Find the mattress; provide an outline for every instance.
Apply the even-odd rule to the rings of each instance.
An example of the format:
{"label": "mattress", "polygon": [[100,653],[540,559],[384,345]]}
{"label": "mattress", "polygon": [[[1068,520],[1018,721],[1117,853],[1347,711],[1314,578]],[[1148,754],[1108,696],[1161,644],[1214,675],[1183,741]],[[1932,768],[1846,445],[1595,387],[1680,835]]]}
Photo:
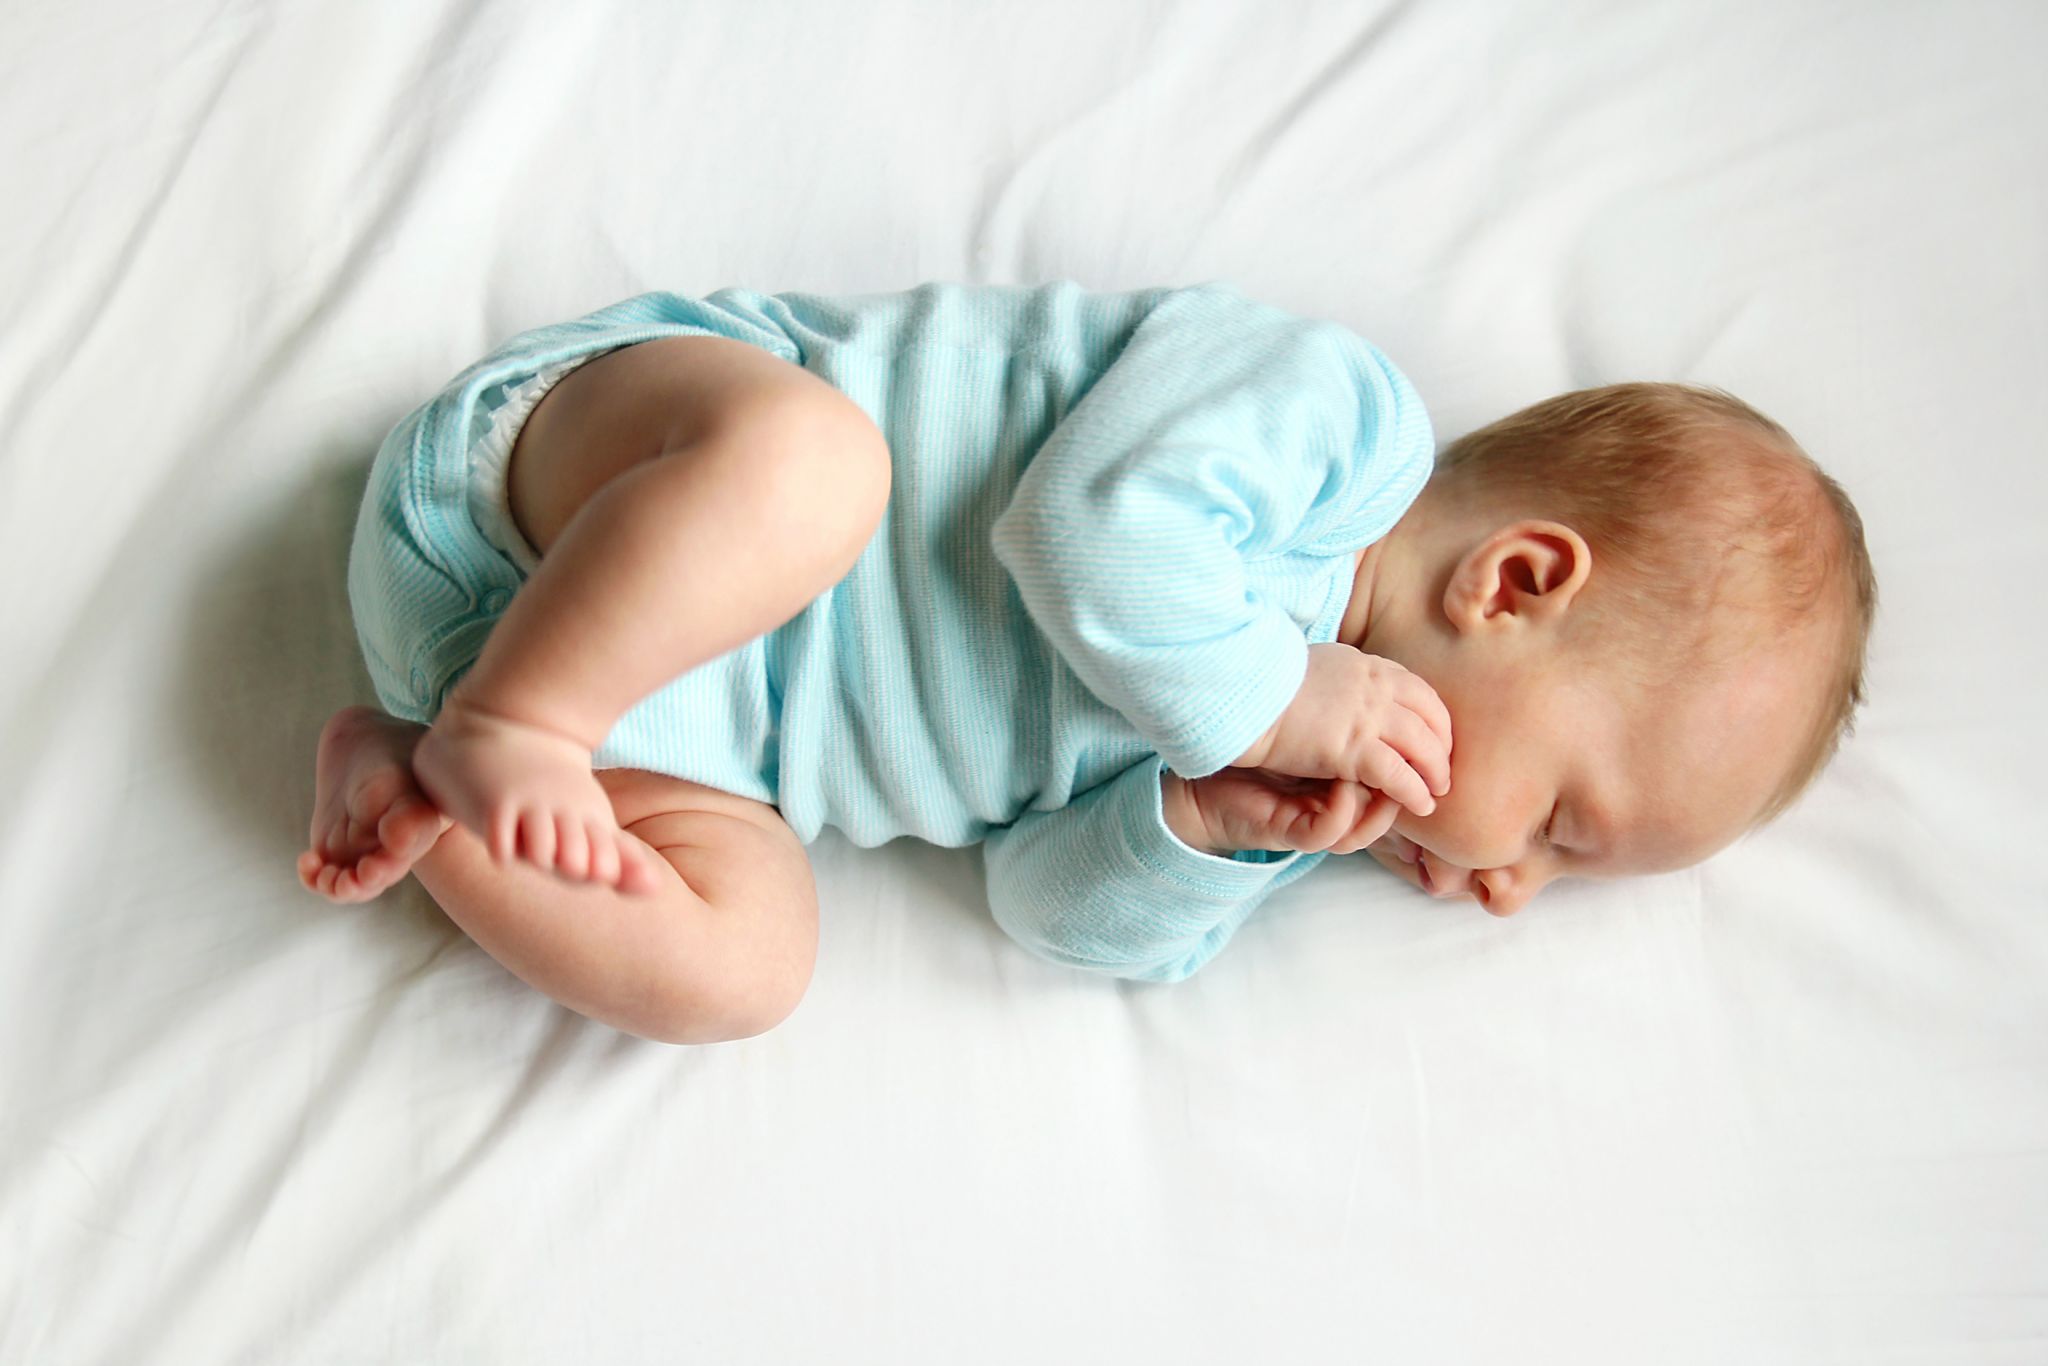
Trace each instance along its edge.
{"label": "mattress", "polygon": [[[0,603],[0,1362],[1384,1362],[2028,1366],[2048,1360],[2048,904],[2042,889],[2045,635],[2029,619],[2048,561],[2039,509],[2048,490],[2048,105],[2038,73],[2048,11],[2035,3],[1394,3],[220,4],[108,2],[0,11]],[[1445,440],[1554,391],[1635,378],[1724,385],[1785,424],[1858,501],[1883,594],[1857,734],[1791,811],[1692,870],[1623,882],[1561,882],[1512,920],[1423,896],[1355,854],[1278,892],[1200,974],[1170,987],[1115,981],[1039,961],[991,922],[979,849],[816,840],[822,946],[810,994],[783,1026],[736,1044],[676,1049],[620,1035],[535,994],[472,944],[411,880],[367,905],[332,906],[297,885],[320,724],[371,693],[347,615],[345,555],[372,453],[394,421],[500,339],[650,289],[875,292],[935,279],[1127,289],[1212,279],[1367,336],[1413,379]]]}

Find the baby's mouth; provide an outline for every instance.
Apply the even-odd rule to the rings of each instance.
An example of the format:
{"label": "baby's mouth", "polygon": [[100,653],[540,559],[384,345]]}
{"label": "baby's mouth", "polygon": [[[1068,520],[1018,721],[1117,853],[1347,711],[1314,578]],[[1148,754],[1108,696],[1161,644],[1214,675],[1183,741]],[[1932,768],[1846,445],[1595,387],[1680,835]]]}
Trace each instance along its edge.
{"label": "baby's mouth", "polygon": [[1421,889],[1434,897],[1436,891],[1424,852],[1419,846],[1395,832],[1389,831],[1386,837],[1396,858],[1414,869]]}

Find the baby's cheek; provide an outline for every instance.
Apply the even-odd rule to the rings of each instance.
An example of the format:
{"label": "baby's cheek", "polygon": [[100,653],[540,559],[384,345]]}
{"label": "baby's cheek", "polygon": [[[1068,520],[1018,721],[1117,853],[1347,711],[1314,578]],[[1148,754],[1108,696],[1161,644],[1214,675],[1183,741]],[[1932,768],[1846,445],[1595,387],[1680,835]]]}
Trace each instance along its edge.
{"label": "baby's cheek", "polygon": [[1484,794],[1468,789],[1461,792],[1454,781],[1452,792],[1439,799],[1434,813],[1415,822],[1417,840],[1445,861],[1469,868],[1484,866],[1485,851],[1495,842],[1488,835],[1496,822]]}

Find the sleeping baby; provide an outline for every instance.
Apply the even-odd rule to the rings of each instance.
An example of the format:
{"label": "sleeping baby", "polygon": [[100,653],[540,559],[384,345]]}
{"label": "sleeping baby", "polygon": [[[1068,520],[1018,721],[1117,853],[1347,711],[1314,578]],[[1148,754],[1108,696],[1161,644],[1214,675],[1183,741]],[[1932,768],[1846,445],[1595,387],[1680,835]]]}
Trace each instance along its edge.
{"label": "sleeping baby", "polygon": [[993,919],[1040,956],[1118,977],[1177,982],[1207,963],[1262,901],[1330,855],[1364,851],[1426,893],[1513,915],[1555,877],[1607,878],[1689,867],[1785,809],[1824,767],[1858,707],[1876,590],[1857,512],[1781,427],[1724,392],[1648,382],[1576,391],[1531,406],[1435,452],[1431,425],[1412,386],[1378,350],[1338,323],[1289,315],[1219,283],[1105,294],[1064,282],[1038,287],[939,285],[869,296],[650,293],[510,339],[397,424],[373,463],[348,562],[349,600],[380,709],[346,707],[320,735],[306,887],[340,902],[369,899],[411,873],[460,927],[517,976],[580,1013],[649,1039],[703,1043],[760,1034],[788,1016],[810,984],[818,901],[805,846],[828,824],[866,848],[906,835],[951,848],[981,842]]}

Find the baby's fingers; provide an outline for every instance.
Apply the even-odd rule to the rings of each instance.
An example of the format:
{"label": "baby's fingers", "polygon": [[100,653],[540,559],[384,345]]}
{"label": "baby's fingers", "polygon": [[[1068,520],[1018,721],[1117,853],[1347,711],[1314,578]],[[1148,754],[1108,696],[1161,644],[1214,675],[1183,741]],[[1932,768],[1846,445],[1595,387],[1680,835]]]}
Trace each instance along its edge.
{"label": "baby's fingers", "polygon": [[1398,701],[1421,720],[1436,734],[1447,752],[1453,747],[1452,725],[1448,710],[1435,690],[1418,675],[1408,671],[1399,681]]}
{"label": "baby's fingers", "polygon": [[1390,797],[1418,815],[1426,816],[1434,813],[1436,802],[1424,779],[1393,747],[1382,740],[1372,742],[1366,749],[1358,780]]}
{"label": "baby's fingers", "polygon": [[1381,793],[1368,793],[1370,798],[1350,831],[1332,845],[1328,852],[1340,855],[1353,853],[1380,840],[1392,829],[1400,809],[1398,803]]}
{"label": "baby's fingers", "polygon": [[1424,780],[1433,794],[1440,796],[1450,791],[1450,762],[1448,746],[1422,718],[1412,711],[1397,708],[1387,722],[1382,739],[1396,750]]}

